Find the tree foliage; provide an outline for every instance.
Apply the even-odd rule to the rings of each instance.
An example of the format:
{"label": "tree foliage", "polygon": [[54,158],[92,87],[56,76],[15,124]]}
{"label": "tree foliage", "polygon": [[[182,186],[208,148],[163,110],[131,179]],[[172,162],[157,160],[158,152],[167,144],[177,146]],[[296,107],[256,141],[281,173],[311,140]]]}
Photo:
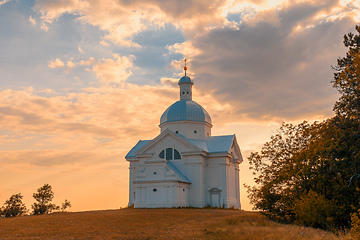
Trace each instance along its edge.
{"label": "tree foliage", "polygon": [[337,66],[333,67],[335,71],[334,76],[333,86],[342,94],[339,100],[335,104],[334,109],[337,115],[340,116],[355,118],[360,120],[360,85],[359,83],[360,79],[360,26],[355,26],[356,30],[359,34],[358,35],[351,33],[344,35],[344,44],[348,49],[346,56],[337,60]]}
{"label": "tree foliage", "polygon": [[360,210],[358,210],[358,211],[351,214],[351,235],[353,239],[360,239]]}
{"label": "tree foliage", "polygon": [[300,199],[296,199],[294,203],[294,210],[296,222],[303,225],[319,228],[327,229],[331,230],[330,224],[331,226],[333,221],[331,215],[333,208],[333,203],[325,198],[324,195],[319,194],[311,190],[307,193],[300,197]]}
{"label": "tree foliage", "polygon": [[[334,108],[336,116],[320,123],[310,124],[306,122],[296,125],[283,123],[276,135],[272,136],[270,141],[265,144],[260,152],[252,153],[248,159],[252,169],[256,175],[255,179],[257,186],[247,186],[250,199],[256,209],[262,210],[267,215],[288,221],[295,221],[305,225],[324,228],[341,227],[345,226],[350,227],[352,213],[359,209],[360,189],[360,59],[360,36],[350,33],[344,36],[344,45],[349,48],[345,58],[338,58],[338,65],[335,69],[334,79],[334,85],[339,91],[341,95]],[[356,25],[356,29],[360,34],[360,27]]]}
{"label": "tree foliage", "polygon": [[67,208],[71,208],[72,204],[71,206],[70,200],[69,202],[66,198],[63,204],[62,202],[61,211],[65,212],[63,211],[66,211]]}
{"label": "tree foliage", "polygon": [[54,192],[52,191],[52,187],[48,184],[44,184],[43,186],[37,189],[37,193],[33,193],[33,198],[37,201],[32,206],[33,211],[34,215],[49,213],[60,209],[60,207],[56,205],[51,203],[51,202],[54,197]]}
{"label": "tree foliage", "polygon": [[9,217],[14,217],[19,216],[26,213],[27,211],[27,209],[25,205],[22,201],[23,196],[20,193],[12,195],[8,200],[6,200],[3,206],[0,210],[0,216]]}
{"label": "tree foliage", "polygon": [[308,144],[311,125],[306,122],[297,125],[287,124],[283,123],[279,129],[277,134],[271,137],[271,141],[266,143],[260,152],[251,153],[248,159],[252,169],[258,176],[254,178],[258,186],[248,187],[250,200],[256,209],[260,209],[270,216],[279,217],[285,220],[290,220],[294,217],[291,210],[293,198],[297,193],[297,183],[304,177],[295,171],[299,170],[300,162],[296,162],[297,159],[294,156],[304,150]]}
{"label": "tree foliage", "polygon": [[[360,196],[360,124],[358,120],[335,117],[321,123],[309,124],[305,122],[298,125],[283,124],[278,133],[262,148],[261,152],[252,153],[249,158],[250,166],[258,176],[254,179],[258,185],[253,187],[248,187],[249,196],[256,209],[260,209],[270,216],[289,221],[298,221],[310,226],[324,227],[331,226],[349,226],[351,214],[355,208],[360,208],[359,202]],[[321,196],[327,204],[327,211],[318,210],[321,214],[310,216],[313,218],[317,216],[316,220],[307,221],[303,213],[306,209],[302,205],[311,203],[310,198],[315,194]],[[316,206],[316,201],[311,204]]]}

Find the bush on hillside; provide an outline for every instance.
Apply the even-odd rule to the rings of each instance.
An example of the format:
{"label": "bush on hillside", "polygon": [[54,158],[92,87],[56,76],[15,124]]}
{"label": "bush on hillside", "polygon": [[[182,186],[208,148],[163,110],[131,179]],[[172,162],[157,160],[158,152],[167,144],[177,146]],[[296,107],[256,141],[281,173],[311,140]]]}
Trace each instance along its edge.
{"label": "bush on hillside", "polygon": [[14,217],[22,215],[26,213],[27,211],[27,209],[25,205],[22,201],[23,196],[20,193],[12,195],[8,200],[6,200],[3,206],[0,210],[0,216],[9,217]]}

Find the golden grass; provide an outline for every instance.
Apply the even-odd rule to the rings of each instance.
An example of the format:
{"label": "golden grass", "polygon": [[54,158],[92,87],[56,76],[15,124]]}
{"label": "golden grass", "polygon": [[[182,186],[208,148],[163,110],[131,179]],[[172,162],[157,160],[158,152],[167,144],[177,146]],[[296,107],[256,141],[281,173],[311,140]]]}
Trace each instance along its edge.
{"label": "golden grass", "polygon": [[334,234],[320,230],[276,223],[257,213],[234,210],[208,209],[121,209],[119,210],[114,210],[66,213],[59,213],[47,215],[35,216],[27,216],[12,218],[0,219],[0,239],[236,239],[263,240],[312,239],[316,240],[321,239],[331,240],[346,239],[345,237],[339,237]]}

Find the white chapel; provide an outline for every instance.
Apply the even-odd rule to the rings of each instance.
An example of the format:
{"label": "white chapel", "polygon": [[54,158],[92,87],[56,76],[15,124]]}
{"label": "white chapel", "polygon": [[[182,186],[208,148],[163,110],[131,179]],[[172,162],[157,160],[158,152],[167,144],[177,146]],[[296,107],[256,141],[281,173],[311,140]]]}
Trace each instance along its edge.
{"label": "white chapel", "polygon": [[187,69],[185,65],[185,75],[178,82],[180,89],[180,99],[165,110],[160,119],[160,134],[152,140],[140,140],[129,152],[125,157],[130,163],[129,206],[134,205],[135,208],[145,208],[204,207],[208,206],[240,209],[239,165],[243,160],[235,135],[217,136],[211,136],[212,121],[210,116],[206,110],[192,99],[192,88],[194,83],[186,74]]}

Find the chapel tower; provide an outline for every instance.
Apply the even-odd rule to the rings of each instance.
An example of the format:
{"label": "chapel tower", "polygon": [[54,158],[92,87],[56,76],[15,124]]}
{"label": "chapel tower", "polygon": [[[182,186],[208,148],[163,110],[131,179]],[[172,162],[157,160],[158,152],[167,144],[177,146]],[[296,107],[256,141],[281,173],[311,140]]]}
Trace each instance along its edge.
{"label": "chapel tower", "polygon": [[[185,75],[178,82],[180,93],[180,100],[176,102],[166,109],[160,119],[160,127],[162,133],[165,129],[169,129],[187,138],[194,139],[204,140],[211,135],[212,121],[210,116],[208,112],[200,105],[192,100],[193,93],[192,92],[192,87],[195,83],[186,74],[187,68],[185,64],[184,71],[185,69]],[[185,62],[186,65],[186,59]]]}

